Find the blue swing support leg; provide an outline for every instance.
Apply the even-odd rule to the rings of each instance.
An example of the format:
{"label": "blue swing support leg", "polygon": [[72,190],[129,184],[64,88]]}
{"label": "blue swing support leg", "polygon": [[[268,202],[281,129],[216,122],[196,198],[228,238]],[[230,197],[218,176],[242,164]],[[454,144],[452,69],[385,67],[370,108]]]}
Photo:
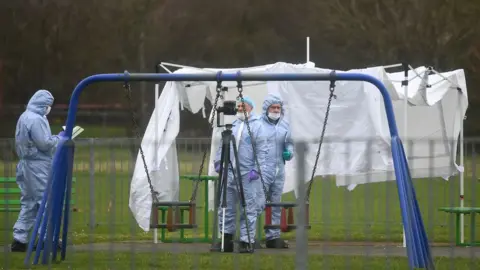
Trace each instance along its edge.
{"label": "blue swing support leg", "polygon": [[[65,260],[69,223],[70,201],[74,148],[71,139],[73,128],[75,124],[80,94],[89,85],[101,82],[119,82],[142,81],[156,82],[165,81],[304,81],[361,81],[368,82],[376,86],[383,96],[391,139],[391,147],[400,204],[402,220],[405,230],[407,254],[410,268],[434,269],[430,248],[418,204],[402,142],[399,136],[394,114],[392,102],[388,92],[384,85],[377,79],[369,75],[358,73],[283,73],[251,73],[247,74],[218,72],[217,74],[187,74],[129,73],[125,71],[124,73],[102,74],[93,75],[84,79],[77,85],[72,94],[66,124],[65,137],[60,141],[54,156],[51,176],[36,218],[33,234],[28,246],[27,255],[24,262],[29,265],[32,252],[37,236],[37,231],[40,227],[40,235],[38,235],[38,247],[44,246],[42,264],[47,264],[56,259],[57,247],[60,233],[62,237],[61,260]],[[33,264],[37,264],[42,248],[37,248]],[[63,215],[63,228],[61,228],[62,222]]]}

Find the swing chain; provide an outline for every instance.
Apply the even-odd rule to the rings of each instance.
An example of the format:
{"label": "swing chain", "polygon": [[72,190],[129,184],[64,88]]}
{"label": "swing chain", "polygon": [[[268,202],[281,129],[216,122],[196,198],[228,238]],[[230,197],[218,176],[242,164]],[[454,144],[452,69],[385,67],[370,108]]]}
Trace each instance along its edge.
{"label": "swing chain", "polygon": [[262,174],[260,166],[256,152],[256,148],[254,138],[252,135],[249,123],[249,119],[247,115],[243,94],[243,88],[242,84],[240,80],[238,80],[237,83],[237,89],[239,94],[238,97],[240,98],[244,115],[245,119],[244,121],[245,121],[248,133],[251,139],[251,143],[253,150],[253,154],[258,171],[264,193],[265,198],[267,203],[270,203],[271,199],[269,194],[268,194]]}
{"label": "swing chain", "polygon": [[[197,193],[199,187],[201,175],[202,175],[208,150],[210,149],[206,147],[203,153],[203,156],[198,175],[198,179],[194,180],[195,184],[194,185],[193,191],[190,200],[190,202],[195,202]],[[211,128],[213,129],[213,124],[215,117],[218,101],[221,95],[222,86],[220,81],[217,81],[216,91],[216,95],[214,103],[212,109],[212,116],[209,123]]]}
{"label": "swing chain", "polygon": [[[134,131],[137,139],[140,139],[140,135],[139,126],[136,119],[136,115],[135,111],[133,107],[133,102],[131,92],[131,88],[130,83],[126,81],[124,84],[124,86],[126,97],[129,102],[129,108],[131,113],[133,126]],[[143,163],[148,182],[150,190],[152,197],[152,202],[159,203],[158,197],[159,193],[155,190],[152,184],[148,169],[145,158],[144,154],[143,149],[140,142],[139,148]],[[156,99],[155,102],[157,102]]]}
{"label": "swing chain", "polygon": [[306,195],[306,201],[308,204],[311,190],[316,171],[319,158],[322,145],[326,129],[328,119],[330,110],[331,103],[333,98],[337,98],[335,94],[334,96],[335,86],[335,80],[331,79],[330,84],[330,88],[329,86],[330,92],[326,112],[319,144],[316,155],[315,163],[312,172]]}

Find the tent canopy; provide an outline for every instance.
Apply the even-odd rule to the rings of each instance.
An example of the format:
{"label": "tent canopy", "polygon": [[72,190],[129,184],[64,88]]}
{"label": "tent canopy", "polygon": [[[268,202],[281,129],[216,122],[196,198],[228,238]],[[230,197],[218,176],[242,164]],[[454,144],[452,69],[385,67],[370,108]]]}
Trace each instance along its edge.
{"label": "tent canopy", "polygon": [[[325,138],[315,175],[336,175],[337,186],[352,186],[365,183],[395,180],[390,147],[390,137],[382,96],[376,87],[367,82],[337,81],[335,91],[336,98],[332,102]],[[460,70],[431,75],[427,67],[419,67],[409,72],[408,104],[408,139],[424,141],[413,144],[407,152],[412,178],[443,177],[447,179],[459,171],[456,161],[456,144],[468,103],[464,71]],[[178,196],[178,166],[176,158],[175,140],[179,127],[179,104],[193,113],[203,110],[205,98],[213,102],[216,92],[216,82],[167,82],[148,126],[142,142],[147,158],[147,165],[152,172],[161,171],[150,175],[157,191],[161,193],[160,200],[176,200]],[[324,119],[329,92],[329,82],[315,81],[278,82],[244,82],[243,94],[253,99],[255,103],[254,113],[260,114],[263,101],[268,93],[278,94],[284,101],[286,111],[285,118],[291,125],[293,141],[307,141],[306,172],[312,171]],[[151,199],[142,160],[138,157],[131,185],[130,207],[141,227],[148,232]],[[404,101],[404,90],[400,82],[405,79],[403,72],[388,73],[383,66],[345,71],[368,74],[375,77],[384,83],[392,99],[399,132],[403,135]],[[181,68],[173,73],[225,72],[260,73],[325,73],[333,70],[317,68],[311,62],[297,65],[281,62],[269,65],[235,69],[213,69]],[[207,174],[214,175],[213,154],[219,146],[221,129],[214,122],[211,151]],[[295,159],[287,163],[284,193],[294,190],[296,173]],[[234,100],[238,95],[235,82],[223,82],[229,89],[224,100]],[[213,210],[213,192],[210,191],[209,208]],[[432,150],[426,140],[436,140]],[[213,191],[213,182],[209,186]],[[436,162],[429,162],[433,157]]]}

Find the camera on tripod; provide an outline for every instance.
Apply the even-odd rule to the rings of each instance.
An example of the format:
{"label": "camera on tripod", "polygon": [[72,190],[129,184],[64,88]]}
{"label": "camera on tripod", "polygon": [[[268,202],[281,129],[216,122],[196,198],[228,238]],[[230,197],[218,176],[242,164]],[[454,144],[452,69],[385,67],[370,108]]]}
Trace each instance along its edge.
{"label": "camera on tripod", "polygon": [[236,115],[237,111],[236,106],[236,101],[228,100],[227,100],[223,102],[223,106],[222,107],[218,107],[217,110],[218,113],[222,113],[225,115]]}
{"label": "camera on tripod", "polygon": [[[234,119],[235,118],[231,116],[235,116],[237,113],[236,102],[235,100],[221,100],[219,105],[216,109],[217,113],[217,127],[221,127],[225,126],[227,129],[231,129]],[[222,91],[227,93],[228,89],[228,88],[223,86]],[[225,116],[230,116],[226,119],[232,121],[225,121]]]}

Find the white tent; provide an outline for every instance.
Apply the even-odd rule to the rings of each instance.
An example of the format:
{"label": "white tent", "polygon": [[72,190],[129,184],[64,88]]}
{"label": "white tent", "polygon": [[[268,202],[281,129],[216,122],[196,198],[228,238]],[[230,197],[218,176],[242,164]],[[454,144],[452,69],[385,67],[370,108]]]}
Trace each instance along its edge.
{"label": "white tent", "polygon": [[[381,94],[372,84],[361,82],[347,82],[337,81],[335,93],[337,98],[333,101],[325,137],[338,139],[324,141],[316,175],[336,175],[337,186],[353,186],[359,184],[396,180],[393,170],[390,146],[390,137]],[[426,67],[417,67],[412,74],[408,94],[409,107],[408,118],[416,120],[408,122],[409,139],[436,139],[438,146],[432,150],[422,144],[415,146],[409,160],[412,177],[443,177],[447,179],[462,170],[456,163],[456,143],[462,127],[462,122],[468,103],[464,71],[459,70],[428,76],[430,86],[427,87]],[[156,191],[160,193],[159,199],[166,201],[178,199],[178,166],[176,158],[175,140],[180,124],[178,103],[195,114],[203,109],[205,97],[213,103],[216,82],[168,82],[164,88],[148,126],[142,143],[151,177]],[[286,105],[286,117],[290,124],[294,141],[304,140],[315,141],[308,144],[306,171],[311,171],[314,161],[323,122],[329,91],[329,82],[282,82],[244,82],[244,95],[250,96],[256,104],[255,112],[260,115],[262,102],[267,93],[275,93],[281,96]],[[132,180],[129,206],[142,230],[148,231],[151,206],[150,192],[141,158],[139,155]],[[394,103],[395,114],[400,134],[402,134],[403,101],[404,97],[400,82],[403,78],[403,72],[395,73],[387,73],[384,66],[347,71],[372,75],[384,83]],[[215,72],[221,70],[227,73],[239,70],[243,73],[255,72],[272,73],[321,73],[330,72],[330,69],[315,68],[313,63],[297,65],[280,62],[275,64],[249,68],[229,69],[203,69],[184,67],[174,73]],[[293,191],[295,182],[295,160],[287,163],[284,193]],[[214,123],[211,154],[219,147],[220,131]],[[224,82],[230,89],[224,98],[228,100],[237,98],[236,82]],[[215,175],[212,159],[214,155],[210,155],[208,174]],[[209,209],[213,210],[213,192],[210,192]],[[434,159],[433,169],[429,159]],[[351,139],[349,145],[344,142]]]}

